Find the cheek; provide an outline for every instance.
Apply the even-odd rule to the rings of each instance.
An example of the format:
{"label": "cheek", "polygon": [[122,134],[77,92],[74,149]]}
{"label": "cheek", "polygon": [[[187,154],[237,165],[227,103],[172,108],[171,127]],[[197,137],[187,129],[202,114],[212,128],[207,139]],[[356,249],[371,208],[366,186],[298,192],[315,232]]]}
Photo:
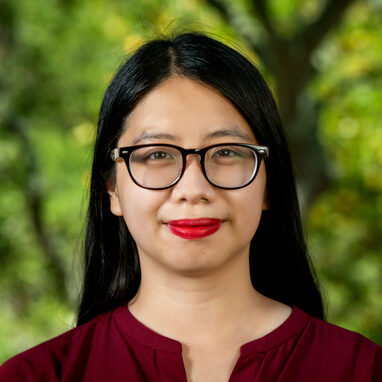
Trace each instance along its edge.
{"label": "cheek", "polygon": [[238,195],[236,202],[232,201],[231,205],[235,205],[234,217],[235,217],[234,223],[239,235],[247,237],[251,239],[256,231],[260,220],[264,205],[264,192],[262,187],[257,187],[254,183],[247,188],[243,189],[241,195]]}
{"label": "cheek", "polygon": [[161,206],[163,197],[160,192],[156,191],[148,190],[141,188],[130,181],[125,183],[123,188],[120,188],[120,197],[123,216],[127,226],[130,232],[137,244],[142,241],[148,239],[159,226],[158,214],[158,210]]}

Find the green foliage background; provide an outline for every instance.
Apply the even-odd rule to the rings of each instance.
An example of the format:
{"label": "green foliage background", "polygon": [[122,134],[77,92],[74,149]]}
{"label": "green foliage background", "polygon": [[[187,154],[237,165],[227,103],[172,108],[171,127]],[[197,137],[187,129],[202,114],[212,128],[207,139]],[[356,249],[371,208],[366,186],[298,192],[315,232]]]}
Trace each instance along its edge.
{"label": "green foliage background", "polygon": [[[0,0],[0,288],[0,362],[23,350],[73,327],[75,306],[81,286],[82,244],[93,139],[95,134],[98,109],[108,82],[124,57],[148,37],[153,37],[156,33],[188,28],[211,31],[243,50],[247,46],[205,1],[147,0],[114,1],[96,0],[20,0],[13,2]],[[319,137],[330,165],[332,181],[329,187],[321,193],[307,215],[307,234],[309,246],[328,300],[328,321],[360,332],[382,345],[382,94],[382,2],[374,1],[355,2],[335,29],[315,53],[312,59],[317,75],[308,88],[308,94],[320,101]],[[297,17],[310,19],[321,2],[313,0],[270,1],[272,12],[282,23],[286,33],[294,29]],[[240,19],[253,34],[257,26]],[[62,285],[54,269],[60,270],[65,277]],[[272,77],[258,61],[268,81],[272,84]],[[256,52],[246,51],[247,55],[258,62]],[[244,0],[236,6],[248,6]]]}

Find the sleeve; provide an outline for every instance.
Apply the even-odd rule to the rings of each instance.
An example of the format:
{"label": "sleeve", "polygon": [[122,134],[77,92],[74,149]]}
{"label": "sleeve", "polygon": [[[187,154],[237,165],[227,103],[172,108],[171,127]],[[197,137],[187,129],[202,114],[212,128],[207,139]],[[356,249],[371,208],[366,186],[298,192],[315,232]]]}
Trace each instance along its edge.
{"label": "sleeve", "polygon": [[382,348],[378,345],[370,340],[360,335],[358,336],[361,340],[358,349],[358,351],[354,353],[354,356],[348,366],[351,371],[352,369],[353,377],[352,381],[357,382],[382,382]]}
{"label": "sleeve", "polygon": [[32,382],[37,381],[33,376],[33,374],[30,369],[30,365],[28,365],[28,362],[24,362],[16,357],[14,357],[4,363],[0,368],[0,382]]}
{"label": "sleeve", "polygon": [[61,375],[59,361],[45,353],[41,347],[37,347],[26,351],[6,361],[0,368],[0,382],[58,382],[61,380],[60,376]]}
{"label": "sleeve", "polygon": [[382,380],[382,347],[381,347],[377,345],[375,351],[374,358],[373,373],[372,382],[381,382]]}

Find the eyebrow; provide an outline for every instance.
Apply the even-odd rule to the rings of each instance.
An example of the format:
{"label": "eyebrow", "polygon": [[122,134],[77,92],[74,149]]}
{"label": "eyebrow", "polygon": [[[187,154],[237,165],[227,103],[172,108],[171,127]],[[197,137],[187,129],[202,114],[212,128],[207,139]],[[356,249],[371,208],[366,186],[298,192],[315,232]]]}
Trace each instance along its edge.
{"label": "eyebrow", "polygon": [[164,133],[163,133],[143,132],[142,134],[137,137],[133,140],[133,145],[135,145],[144,141],[151,140],[164,140],[177,141],[180,139],[179,138],[173,135],[165,133]]}
{"label": "eyebrow", "polygon": [[234,127],[224,129],[220,129],[207,135],[207,138],[211,138],[232,137],[237,137],[243,139],[243,140],[252,142],[253,141],[251,137],[247,134],[239,129],[237,126],[232,126]]}
{"label": "eyebrow", "polygon": [[[220,129],[210,133],[206,137],[206,139],[209,139],[225,137],[237,137],[249,142],[253,141],[251,137],[246,133],[242,131],[235,125],[230,128],[226,128]],[[158,140],[162,140],[179,141],[179,138],[176,136],[171,134],[165,133],[144,132],[132,141],[133,146],[145,141]]]}

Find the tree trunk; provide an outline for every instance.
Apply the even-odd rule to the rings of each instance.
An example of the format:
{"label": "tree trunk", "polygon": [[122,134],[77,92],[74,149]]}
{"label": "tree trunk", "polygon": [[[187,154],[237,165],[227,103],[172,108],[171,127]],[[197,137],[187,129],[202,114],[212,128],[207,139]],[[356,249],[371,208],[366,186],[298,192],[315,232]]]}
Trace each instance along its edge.
{"label": "tree trunk", "polygon": [[227,23],[231,25],[246,42],[259,56],[263,64],[275,79],[278,105],[282,120],[288,134],[294,163],[298,188],[302,211],[305,216],[320,193],[328,187],[331,179],[331,172],[325,157],[323,148],[318,138],[319,116],[319,101],[308,96],[305,89],[316,74],[311,64],[311,56],[325,37],[340,21],[347,8],[355,0],[328,0],[324,8],[312,24],[302,24],[298,30],[290,37],[283,37],[277,29],[277,24],[272,18],[265,0],[252,0],[251,8],[247,16],[257,25],[261,26],[264,35],[260,38],[251,34],[237,22],[240,18],[236,17],[228,2],[221,0],[205,0],[209,5],[216,10]]}

